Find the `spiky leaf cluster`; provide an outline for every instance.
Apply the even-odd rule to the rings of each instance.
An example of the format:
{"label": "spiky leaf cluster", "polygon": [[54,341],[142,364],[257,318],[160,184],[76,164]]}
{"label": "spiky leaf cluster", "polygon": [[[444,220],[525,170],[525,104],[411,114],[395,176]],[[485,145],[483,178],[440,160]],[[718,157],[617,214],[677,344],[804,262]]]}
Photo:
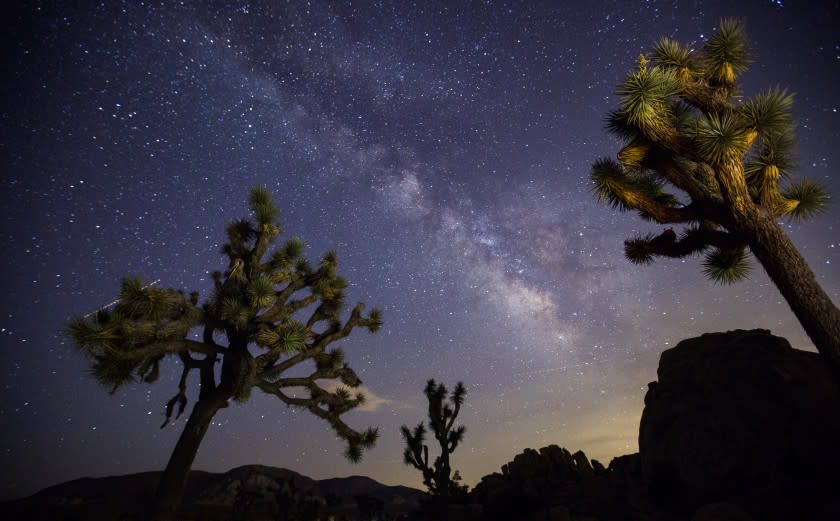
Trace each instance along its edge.
{"label": "spiky leaf cluster", "polygon": [[751,129],[745,125],[744,121],[736,112],[729,111],[720,113],[712,113],[705,117],[699,119],[694,137],[695,145],[698,157],[711,165],[717,165],[738,160],[743,157],[751,143]]}
{"label": "spiky leaf cluster", "polygon": [[262,186],[258,186],[252,189],[250,196],[250,206],[255,216],[257,222],[261,225],[274,224],[276,220],[277,212],[276,206],[272,202],[271,197],[267,190]]}
{"label": "spiky leaf cluster", "polygon": [[822,212],[829,201],[830,197],[826,189],[822,186],[810,180],[805,179],[797,183],[791,185],[783,194],[783,198],[793,203],[787,212],[793,219],[808,219]]}
{"label": "spiky leaf cluster", "polygon": [[666,69],[674,71],[677,79],[681,84],[691,81],[692,77],[699,74],[700,65],[690,47],[681,45],[680,43],[666,37],[662,37],[656,44],[653,51],[653,57],[655,62]]}
{"label": "spiky leaf cluster", "polygon": [[657,139],[668,131],[670,124],[667,107],[668,99],[678,92],[680,82],[674,70],[669,68],[655,66],[648,69],[646,59],[641,56],[638,70],[631,73],[617,89],[617,93],[620,97],[620,112],[624,117],[627,124],[636,128],[641,134],[650,139]]}
{"label": "spiky leaf cluster", "polygon": [[625,242],[625,254],[633,263],[646,264],[661,256],[679,258],[708,251],[704,272],[716,282],[729,283],[748,275],[747,238],[737,233],[733,213],[748,203],[767,215],[802,219],[818,214],[829,200],[826,190],[811,181],[793,182],[794,119],[791,114],[793,95],[777,87],[748,98],[739,97],[738,81],[752,60],[743,25],[736,20],[724,19],[702,49],[697,50],[665,37],[655,44],[650,57],[642,55],[636,67],[618,87],[619,108],[608,113],[606,129],[624,142],[615,159],[600,159],[592,165],[593,191],[598,201],[621,211],[636,210],[642,218],[662,224],[685,224],[686,230],[680,237],[670,228],[659,234],[639,235]]}
{"label": "spiky leaf cluster", "polygon": [[[213,285],[211,297],[199,307],[198,295],[146,286],[138,279],[123,279],[117,305],[68,322],[67,330],[76,345],[91,359],[91,372],[97,380],[113,389],[132,381],[154,382],[159,376],[161,362],[168,356],[178,356],[183,367],[178,393],[167,403],[165,427],[177,405],[179,415],[187,405],[186,388],[187,376],[193,368],[201,372],[201,396],[215,396],[224,404],[229,398],[245,402],[254,386],[288,404],[305,408],[327,421],[348,446],[347,456],[356,461],[376,441],[376,429],[357,432],[344,423],[340,416],[364,403],[364,394],[350,391],[362,382],[345,361],[343,351],[329,347],[360,326],[374,332],[382,325],[381,314],[377,309],[366,315],[362,303],[357,304],[346,319],[342,320],[347,282],[339,276],[336,252],[328,251],[315,268],[303,257],[304,244],[297,237],[273,247],[282,231],[276,220],[278,212],[265,188],[255,186],[250,194],[251,219],[239,219],[226,226],[227,242],[223,249],[228,261],[227,270],[212,273]],[[285,377],[290,368],[312,367],[305,376]],[[333,392],[322,386],[331,381],[344,384]],[[294,390],[309,389],[309,396],[301,398]],[[220,361],[222,369],[218,377],[215,368]],[[227,342],[216,342],[223,336]]]}
{"label": "spiky leaf cluster", "polygon": [[731,94],[734,90],[737,78],[741,74],[746,71],[751,59],[745,31],[743,24],[734,19],[724,19],[720,23],[716,31],[705,45],[702,57],[705,78],[708,83],[720,86]]}
{"label": "spiky leaf cluster", "polygon": [[708,254],[703,262],[704,272],[711,280],[721,284],[731,284],[746,277],[751,268],[745,248],[717,248]]}
{"label": "spiky leaf cluster", "polygon": [[159,362],[173,348],[171,344],[180,342],[188,332],[201,323],[201,310],[181,292],[156,288],[145,288],[140,280],[135,278],[122,279],[118,303],[110,311],[98,310],[86,316],[72,319],[67,325],[67,332],[73,341],[91,361],[91,373],[99,382],[115,391],[119,386],[134,380],[154,382],[159,374]]}

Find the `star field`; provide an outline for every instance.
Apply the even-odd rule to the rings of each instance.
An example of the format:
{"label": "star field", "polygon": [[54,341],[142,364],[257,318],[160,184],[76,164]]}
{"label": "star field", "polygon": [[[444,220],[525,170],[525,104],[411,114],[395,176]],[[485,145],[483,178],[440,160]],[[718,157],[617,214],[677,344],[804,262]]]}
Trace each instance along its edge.
{"label": "star field", "polygon": [[[603,461],[634,451],[646,384],[655,379],[658,355],[681,339],[707,332],[764,327],[805,349],[813,348],[781,296],[757,264],[747,282],[723,288],[704,279],[698,258],[638,267],[623,259],[623,239],[658,227],[597,204],[590,192],[589,166],[596,158],[615,154],[619,145],[603,130],[603,116],[616,105],[615,86],[653,42],[664,35],[701,46],[723,16],[744,18],[757,60],[743,80],[747,94],[779,84],[795,92],[799,173],[840,194],[840,102],[833,95],[840,84],[839,6],[836,2],[710,1],[489,2],[302,2],[233,3],[223,7],[193,7],[176,2],[104,2],[77,8],[35,3],[7,15],[2,116],[2,280],[6,296],[0,304],[0,422],[0,498],[14,498],[69,479],[163,469],[184,421],[158,429],[181,371],[173,359],[157,383],[128,385],[111,396],[87,374],[85,361],[60,331],[69,316],[88,312],[114,299],[121,276],[131,275],[209,296],[211,271],[225,267],[220,251],[226,222],[244,216],[249,186],[262,183],[275,196],[287,236],[300,235],[311,259],[332,248],[349,283],[348,300],[382,308],[385,324],[376,336],[357,331],[342,346],[372,399],[347,419],[354,427],[379,426],[382,439],[358,466],[341,459],[343,447],[322,421],[259,393],[218,413],[193,467],[217,472],[250,462],[290,468],[315,478],[362,473],[385,483],[421,486],[415,471],[403,464],[399,425],[417,423],[424,415],[424,381],[464,382],[468,392],[460,418],[468,431],[453,460],[470,486],[527,447],[559,444]],[[840,208],[836,203],[810,222],[784,224],[831,298],[840,302]]]}

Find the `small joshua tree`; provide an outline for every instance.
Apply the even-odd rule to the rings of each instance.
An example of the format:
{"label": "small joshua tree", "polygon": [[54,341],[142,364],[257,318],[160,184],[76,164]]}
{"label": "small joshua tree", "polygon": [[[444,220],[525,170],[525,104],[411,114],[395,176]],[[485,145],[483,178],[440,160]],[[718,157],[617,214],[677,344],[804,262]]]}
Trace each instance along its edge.
{"label": "small joshua tree", "polygon": [[[265,188],[253,187],[250,196],[250,207],[255,219],[232,222],[227,229],[228,241],[223,250],[229,261],[227,271],[213,273],[214,286],[211,297],[200,306],[197,291],[187,296],[181,291],[144,286],[138,279],[123,279],[118,301],[111,311],[103,310],[70,321],[67,328],[75,344],[91,359],[91,371],[98,381],[114,390],[136,379],[149,383],[157,381],[163,359],[176,356],[183,366],[177,394],[167,403],[163,427],[167,425],[177,404],[179,417],[187,405],[186,385],[190,371],[197,370],[201,379],[198,398],[159,482],[153,507],[153,519],[172,519],[180,503],[188,473],[201,442],[215,414],[234,400],[245,403],[254,387],[279,398],[284,404],[304,408],[328,422],[338,435],[348,443],[347,456],[356,462],[364,449],[372,447],[377,437],[376,429],[359,432],[346,425],[340,416],[363,403],[363,394],[350,392],[362,382],[348,365],[340,348],[327,349],[360,326],[374,332],[382,325],[377,309],[365,316],[363,303],[357,304],[343,323],[340,318],[347,282],[336,274],[337,260],[334,252],[327,252],[315,268],[302,257],[303,245],[297,237],[268,252],[281,230],[276,220],[277,210]],[[306,361],[315,366],[305,376],[286,376],[290,368],[304,368]],[[201,332],[200,341],[190,335],[197,327]],[[323,381],[340,381],[340,386],[325,385]]]}
{"label": "small joshua tree", "polygon": [[[840,370],[840,311],[817,281],[816,277],[778,222],[779,218],[804,219],[819,213],[830,198],[821,186],[809,180],[791,182],[794,120],[791,115],[792,95],[781,89],[772,89],[749,98],[741,97],[737,77],[747,69],[750,57],[742,24],[725,19],[701,51],[663,37],[654,47],[651,58],[641,55],[637,66],[619,87],[620,107],[608,115],[608,129],[625,141],[616,159],[601,159],[593,165],[592,178],[597,199],[619,209],[637,211],[643,219],[670,226],[658,234],[642,235],[625,241],[625,254],[632,263],[648,264],[658,257],[680,258],[703,253],[705,273],[716,282],[732,283],[749,273],[748,252],[752,253],[778,288],[822,356]],[[670,228],[674,225],[686,226],[680,235]]]}
{"label": "small joshua tree", "polygon": [[463,439],[466,430],[463,425],[453,428],[463,402],[466,391],[462,382],[458,382],[453,393],[449,398],[449,403],[445,403],[448,392],[443,384],[437,384],[434,379],[430,379],[424,391],[428,402],[429,427],[440,447],[440,454],[430,466],[429,459],[429,447],[425,443],[426,427],[422,421],[412,430],[405,426],[400,427],[407,446],[404,451],[404,461],[406,465],[412,466],[422,472],[424,484],[432,495],[439,500],[444,509],[450,498],[466,492],[466,486],[459,485],[460,477],[458,471],[452,472],[450,464],[450,456]]}

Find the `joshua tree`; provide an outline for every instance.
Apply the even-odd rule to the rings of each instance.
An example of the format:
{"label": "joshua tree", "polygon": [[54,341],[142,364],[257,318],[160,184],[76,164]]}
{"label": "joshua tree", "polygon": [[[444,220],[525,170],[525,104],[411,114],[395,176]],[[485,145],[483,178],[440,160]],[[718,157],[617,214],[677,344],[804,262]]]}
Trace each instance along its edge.
{"label": "joshua tree", "polygon": [[840,312],[819,284],[810,268],[777,222],[779,218],[806,219],[821,211],[829,198],[823,188],[810,180],[791,181],[793,141],[792,95],[778,87],[748,98],[742,98],[737,81],[751,59],[742,24],[725,19],[700,52],[664,37],[654,47],[650,63],[645,55],[640,56],[637,69],[631,72],[619,87],[620,107],[608,115],[607,128],[626,142],[615,159],[601,159],[593,165],[592,178],[597,199],[621,210],[637,210],[641,217],[664,225],[685,225],[681,235],[669,227],[659,234],[642,235],[625,241],[625,253],[630,262],[648,264],[656,257],[680,258],[699,253],[705,254],[704,271],[712,280],[728,284],[748,275],[748,250],[756,257],[786,300],[820,353],[840,370]]}
{"label": "joshua tree", "polygon": [[462,382],[458,382],[453,393],[449,398],[449,403],[443,403],[449,393],[443,384],[436,384],[435,379],[430,379],[424,391],[428,402],[429,427],[440,447],[440,454],[430,467],[429,460],[429,447],[424,443],[426,431],[423,421],[419,423],[412,432],[406,425],[400,428],[407,445],[404,451],[404,461],[406,465],[412,466],[422,472],[424,484],[432,495],[438,499],[443,507],[447,505],[450,498],[464,492],[466,487],[458,484],[460,476],[457,470],[453,475],[450,463],[450,456],[462,440],[466,429],[463,425],[453,429],[454,423],[464,399],[466,392]]}
{"label": "joshua tree", "polygon": [[[227,228],[228,242],[222,250],[229,260],[227,271],[213,273],[214,286],[211,296],[200,307],[198,294],[143,286],[139,280],[124,278],[116,305],[70,321],[67,328],[75,344],[90,358],[94,378],[114,391],[121,385],[136,379],[150,383],[158,378],[162,361],[172,355],[183,364],[178,391],[166,405],[163,427],[169,423],[176,404],[178,417],[187,405],[186,385],[189,373],[196,369],[201,377],[198,398],[159,482],[152,514],[153,519],[172,519],[180,502],[187,476],[199,446],[214,415],[231,401],[245,402],[255,387],[280,399],[285,404],[304,408],[326,421],[348,445],[346,455],[354,462],[361,457],[362,449],[372,447],[378,435],[375,428],[360,433],[343,422],[340,415],[363,403],[364,395],[349,391],[362,383],[345,361],[342,350],[328,347],[349,335],[357,325],[375,332],[381,325],[380,312],[363,313],[364,304],[357,304],[343,323],[340,319],[347,282],[336,274],[337,262],[334,252],[327,252],[315,268],[302,257],[303,243],[295,237],[268,252],[282,231],[276,219],[277,210],[265,188],[252,188],[249,205],[255,219],[234,221]],[[314,366],[306,376],[286,376],[290,368],[303,368],[308,360]],[[340,381],[337,387],[323,381]]]}

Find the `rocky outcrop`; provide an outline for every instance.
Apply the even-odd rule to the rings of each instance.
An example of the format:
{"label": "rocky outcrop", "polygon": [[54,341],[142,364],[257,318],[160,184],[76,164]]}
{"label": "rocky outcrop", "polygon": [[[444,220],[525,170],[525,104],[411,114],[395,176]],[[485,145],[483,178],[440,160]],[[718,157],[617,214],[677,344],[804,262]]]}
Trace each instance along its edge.
{"label": "rocky outcrop", "polygon": [[[792,349],[787,341],[764,330],[740,331],[713,333],[683,341],[661,355],[657,382],[650,383],[640,427],[639,443],[642,484],[656,508],[676,519],[686,519],[709,503],[726,504],[730,511],[744,510],[724,519],[819,519],[838,506],[840,477],[840,384],[818,354]],[[698,519],[711,519],[708,508],[694,516]]]}
{"label": "rocky outcrop", "polygon": [[565,449],[552,445],[539,450],[527,449],[507,464],[502,466],[502,472],[485,476],[470,494],[471,501],[482,505],[485,519],[492,520],[571,519],[575,516],[588,516],[603,520],[614,519],[631,520],[637,518],[633,512],[637,510],[633,500],[634,484],[638,482],[638,457],[632,456],[616,457],[607,469],[596,460],[589,460],[581,450],[573,454]]}
{"label": "rocky outcrop", "polygon": [[657,382],[650,383],[641,422],[638,454],[615,458],[606,469],[580,452],[573,454],[556,446],[522,452],[500,472],[485,477],[469,497],[482,505],[487,519],[534,520],[551,519],[551,515],[603,520],[704,521],[743,521],[803,519],[829,521],[840,517],[840,381],[817,354],[793,349],[786,340],[764,330],[721,332],[686,340],[661,355]]}

